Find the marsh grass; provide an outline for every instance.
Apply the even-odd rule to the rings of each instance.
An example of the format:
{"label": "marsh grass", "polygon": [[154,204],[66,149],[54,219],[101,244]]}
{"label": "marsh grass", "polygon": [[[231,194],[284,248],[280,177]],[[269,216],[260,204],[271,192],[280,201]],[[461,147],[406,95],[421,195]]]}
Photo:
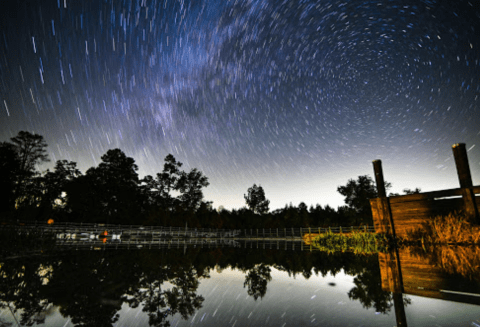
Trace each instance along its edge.
{"label": "marsh grass", "polygon": [[386,247],[387,241],[384,235],[366,232],[354,231],[350,233],[334,233],[327,231],[329,232],[318,234],[312,237],[312,245],[322,251],[330,253],[337,252],[352,252],[356,254],[371,254],[385,251]]}
{"label": "marsh grass", "polygon": [[405,242],[420,242],[423,244],[480,244],[480,226],[476,225],[462,212],[455,212],[444,216],[437,216],[423,225],[423,227],[411,231],[407,233],[407,237],[402,240]]}

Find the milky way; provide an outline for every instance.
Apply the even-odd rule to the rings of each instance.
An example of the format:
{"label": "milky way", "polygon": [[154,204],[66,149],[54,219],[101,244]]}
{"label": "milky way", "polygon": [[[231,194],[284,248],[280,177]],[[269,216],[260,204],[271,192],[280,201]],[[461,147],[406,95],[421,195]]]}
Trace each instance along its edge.
{"label": "milky way", "polygon": [[291,203],[341,205],[343,200],[335,188],[360,175],[372,174],[371,160],[383,159],[385,178],[395,186],[391,191],[420,187],[425,191],[458,186],[450,145],[459,142],[467,143],[474,184],[480,184],[479,126],[480,62],[480,9],[474,1],[251,1],[97,0],[87,1],[55,0],[8,1],[0,4],[0,141],[6,141],[20,130],[35,132],[46,137],[51,161],[66,159],[76,161],[83,172],[100,161],[100,156],[112,148],[120,148],[137,161],[141,176],[162,171],[164,157],[170,152],[188,168],[198,167],[210,179],[205,198],[228,208],[244,206],[243,195],[253,183],[262,184],[273,209]]}

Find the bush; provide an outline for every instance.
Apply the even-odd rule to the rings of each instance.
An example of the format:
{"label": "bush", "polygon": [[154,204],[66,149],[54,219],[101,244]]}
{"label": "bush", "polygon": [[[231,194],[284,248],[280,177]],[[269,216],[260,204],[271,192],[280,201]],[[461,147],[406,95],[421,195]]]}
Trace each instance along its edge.
{"label": "bush", "polygon": [[379,234],[364,232],[354,231],[351,233],[333,233],[330,231],[315,235],[312,240],[312,245],[323,251],[331,253],[336,252],[353,252],[357,254],[368,254],[377,253],[385,250],[385,247],[387,243],[385,237]]}

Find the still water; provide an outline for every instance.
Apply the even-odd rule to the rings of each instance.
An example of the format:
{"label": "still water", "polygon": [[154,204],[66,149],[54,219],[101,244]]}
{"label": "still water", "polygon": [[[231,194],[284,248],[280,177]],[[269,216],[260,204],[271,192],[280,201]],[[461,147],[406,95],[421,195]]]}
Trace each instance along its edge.
{"label": "still water", "polygon": [[46,255],[21,256],[0,260],[0,326],[259,326],[480,326],[480,279],[477,273],[480,249],[449,248],[445,250],[404,249],[391,254],[356,255],[351,253],[329,253],[306,249],[279,246],[273,249],[257,244],[201,248],[189,246],[179,249],[138,249],[64,250]]}

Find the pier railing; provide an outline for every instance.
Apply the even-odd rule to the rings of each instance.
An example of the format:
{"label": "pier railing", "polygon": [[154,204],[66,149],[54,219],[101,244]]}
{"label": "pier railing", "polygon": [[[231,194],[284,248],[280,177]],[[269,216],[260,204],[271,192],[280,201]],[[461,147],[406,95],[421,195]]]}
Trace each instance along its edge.
{"label": "pier railing", "polygon": [[53,236],[55,240],[54,246],[56,251],[71,250],[103,250],[112,249],[116,250],[153,249],[176,249],[201,248],[236,247],[245,248],[310,251],[317,250],[311,243],[312,238],[318,233],[343,233],[348,234],[354,232],[374,232],[374,226],[324,227],[252,229],[217,229],[201,228],[121,225],[85,223],[58,223],[50,224],[39,222],[23,222],[21,223],[0,224],[0,229],[16,232],[20,230],[24,233],[34,232],[36,236],[40,236],[38,249],[42,249],[43,234],[47,240]]}
{"label": "pier railing", "polygon": [[111,224],[57,222],[50,224],[43,222],[31,221],[33,222],[7,223],[0,226],[7,227],[20,227],[24,229],[33,229],[46,231],[57,234],[60,238],[64,238],[68,234],[73,234],[78,235],[87,234],[100,235],[106,231],[108,235],[116,235],[120,234],[132,237],[146,235],[166,236],[175,237],[226,238],[230,237],[235,238],[296,238],[301,238],[307,233],[313,233],[313,234],[330,232],[335,233],[368,232],[375,232],[374,226],[312,227],[286,228],[240,229],[223,229],[201,228],[179,227],[148,226],[138,225],[123,225]]}

